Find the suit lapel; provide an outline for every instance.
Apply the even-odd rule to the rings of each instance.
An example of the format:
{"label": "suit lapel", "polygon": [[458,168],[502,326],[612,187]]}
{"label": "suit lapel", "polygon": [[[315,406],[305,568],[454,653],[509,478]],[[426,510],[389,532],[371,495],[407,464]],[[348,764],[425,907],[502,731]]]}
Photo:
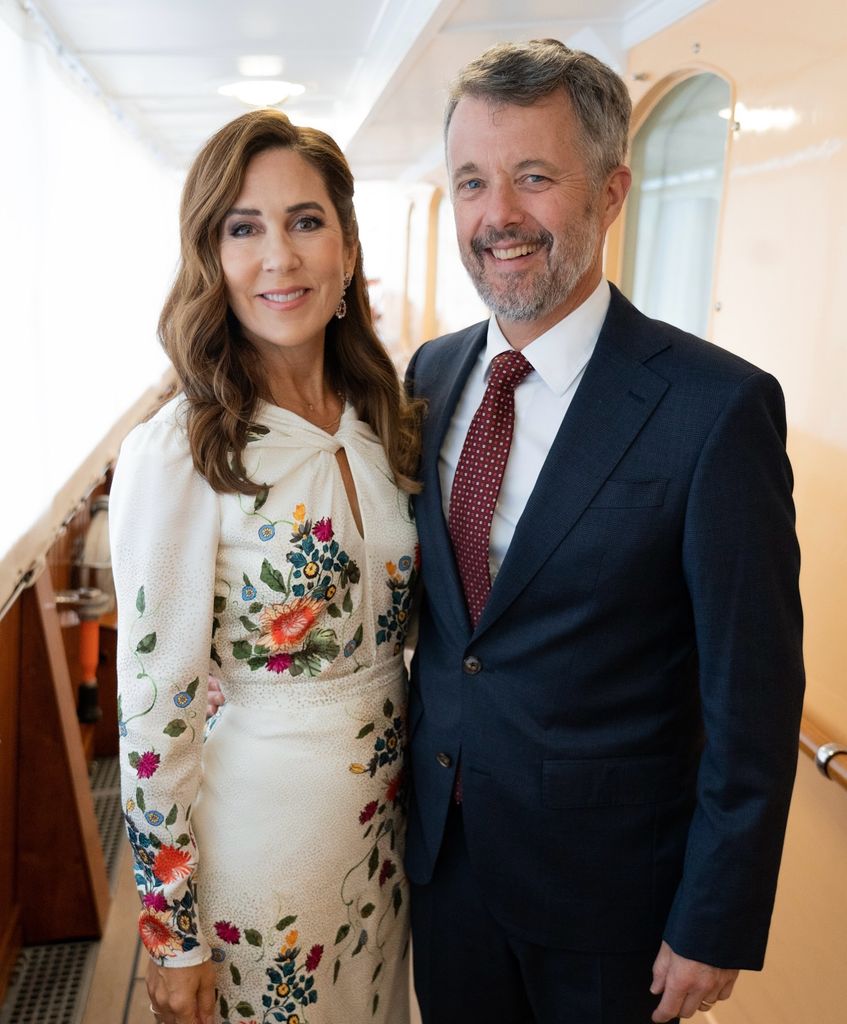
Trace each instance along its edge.
{"label": "suit lapel", "polygon": [[471,632],[470,620],[443,511],[442,493],[438,468],[440,451],[454,412],[470,373],[486,340],[487,321],[470,328],[460,345],[445,353],[438,363],[431,368],[422,384],[422,392],[429,402],[423,428],[421,472],[423,491],[416,502],[418,526],[424,561],[423,569],[428,591],[446,604],[450,622],[455,624],[467,637]]}
{"label": "suit lapel", "polygon": [[[666,391],[668,383],[640,362],[638,328],[645,320],[615,291],[606,321],[593,354],[522,515],[474,635],[490,627],[545,563],[551,544],[538,545],[538,537],[545,537],[555,545],[566,536],[635,438]],[[620,320],[630,320],[630,314],[636,315],[620,345],[616,339]]]}

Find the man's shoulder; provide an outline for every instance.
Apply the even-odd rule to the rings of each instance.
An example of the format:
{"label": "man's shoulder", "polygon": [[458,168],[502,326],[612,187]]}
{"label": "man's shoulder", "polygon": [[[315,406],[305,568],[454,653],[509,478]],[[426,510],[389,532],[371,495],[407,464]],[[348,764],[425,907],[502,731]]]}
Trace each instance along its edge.
{"label": "man's shoulder", "polygon": [[488,321],[486,320],[424,342],[414,354],[413,361],[419,367],[429,367],[440,364],[445,360],[450,360],[467,352],[468,348],[478,343],[480,339],[485,337]]}
{"label": "man's shoulder", "polygon": [[690,380],[698,377],[716,382],[720,380],[730,386],[750,376],[767,372],[736,353],[678,327],[660,320],[651,318],[639,310],[618,293],[610,306],[605,327],[609,328],[610,341],[618,347],[638,355],[643,363],[662,376],[672,379],[679,374]]}

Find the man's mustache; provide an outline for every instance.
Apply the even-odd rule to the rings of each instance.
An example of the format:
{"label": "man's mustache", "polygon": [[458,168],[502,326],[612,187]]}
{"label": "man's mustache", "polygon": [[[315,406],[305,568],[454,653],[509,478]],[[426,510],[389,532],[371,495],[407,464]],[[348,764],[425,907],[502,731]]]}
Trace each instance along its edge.
{"label": "man's mustache", "polygon": [[483,252],[498,243],[511,242],[517,245],[534,245],[551,249],[553,242],[553,237],[550,232],[543,230],[533,235],[529,235],[514,229],[505,231],[490,230],[481,235],[475,237],[470,243],[471,251],[480,259]]}

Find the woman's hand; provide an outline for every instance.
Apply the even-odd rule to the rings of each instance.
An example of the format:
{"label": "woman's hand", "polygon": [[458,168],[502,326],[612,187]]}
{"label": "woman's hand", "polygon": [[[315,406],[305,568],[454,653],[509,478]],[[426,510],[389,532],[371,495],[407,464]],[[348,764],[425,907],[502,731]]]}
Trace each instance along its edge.
{"label": "woman's hand", "polygon": [[215,677],[209,674],[208,679],[208,688],[206,717],[208,718],[215,714],[225,702],[225,698],[222,693],[220,681]]}
{"label": "woman's hand", "polygon": [[199,965],[184,967],[162,967],[152,961],[148,965],[146,980],[152,1010],[157,1020],[167,1024],[214,1024],[215,990],[215,971],[211,960]]}

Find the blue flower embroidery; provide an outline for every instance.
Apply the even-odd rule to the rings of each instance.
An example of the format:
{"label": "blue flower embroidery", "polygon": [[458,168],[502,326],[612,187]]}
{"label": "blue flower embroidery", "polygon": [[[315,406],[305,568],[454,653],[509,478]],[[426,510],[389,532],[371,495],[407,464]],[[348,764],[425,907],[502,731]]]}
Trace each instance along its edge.
{"label": "blue flower embroidery", "polygon": [[145,818],[150,825],[155,826],[161,825],[164,820],[164,815],[155,810],[150,810],[145,813]]}
{"label": "blue flower embroidery", "polygon": [[412,558],[407,555],[400,558],[398,564],[399,569],[404,572],[409,570],[412,566]]}
{"label": "blue flower embroidery", "polygon": [[271,524],[266,524],[259,528],[258,533],[260,540],[265,541],[271,540],[275,535],[275,526]]}
{"label": "blue flower embroidery", "polygon": [[[242,588],[241,595],[242,600],[246,602],[251,602],[256,598],[257,592],[255,587],[248,585],[246,585]],[[260,535],[261,537],[261,530]]]}
{"label": "blue flower embroidery", "polygon": [[174,696],[173,701],[178,708],[185,708],[192,702],[193,698],[189,692],[185,691],[181,691]]}
{"label": "blue flower embroidery", "polygon": [[211,953],[211,957],[212,961],[219,963],[223,962],[226,957],[226,953],[224,949],[219,947],[213,947]]}

